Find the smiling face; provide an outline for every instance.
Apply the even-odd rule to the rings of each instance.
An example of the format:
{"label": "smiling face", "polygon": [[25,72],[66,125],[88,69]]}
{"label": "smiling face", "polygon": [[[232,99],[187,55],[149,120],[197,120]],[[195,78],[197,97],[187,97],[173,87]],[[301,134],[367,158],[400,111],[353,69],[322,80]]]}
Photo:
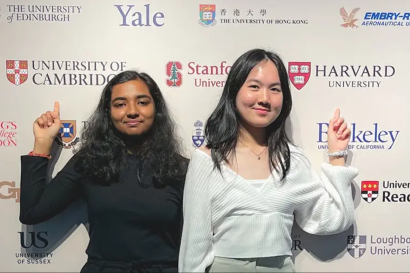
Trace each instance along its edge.
{"label": "smiling face", "polygon": [[142,80],[132,80],[121,84],[115,85],[112,89],[110,109],[112,122],[116,129],[125,135],[134,136],[142,135],[150,130],[154,122],[155,112],[155,104],[147,86]]}
{"label": "smiling face", "polygon": [[236,99],[236,107],[241,117],[241,122],[244,122],[251,126],[260,128],[269,126],[270,124],[274,122],[281,112],[283,101],[283,95],[278,71],[274,63],[269,60],[264,60],[254,67],[249,74],[245,82],[238,92]]}

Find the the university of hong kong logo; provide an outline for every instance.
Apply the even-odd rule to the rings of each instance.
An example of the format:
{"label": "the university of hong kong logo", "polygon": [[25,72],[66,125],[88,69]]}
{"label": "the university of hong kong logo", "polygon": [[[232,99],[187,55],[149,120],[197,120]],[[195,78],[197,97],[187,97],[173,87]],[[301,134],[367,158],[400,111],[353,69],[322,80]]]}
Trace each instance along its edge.
{"label": "the university of hong kong logo", "polygon": [[194,146],[194,147],[198,148],[202,146],[203,145],[205,141],[205,137],[203,127],[203,122],[199,120],[197,120],[194,124],[195,129],[193,130],[192,135],[192,139]]}
{"label": "the university of hong kong logo", "polygon": [[359,258],[363,256],[366,250],[366,236],[362,235],[348,235],[347,239],[348,243],[347,249],[349,254],[354,258],[358,259]]}
{"label": "the university of hong kong logo", "polygon": [[199,7],[200,13],[200,17],[199,24],[202,26],[206,27],[210,27],[214,26],[217,22],[215,16],[216,18],[216,5],[200,5]]}
{"label": "the university of hong kong logo", "polygon": [[290,80],[296,89],[300,90],[306,85],[310,78],[311,70],[311,62],[289,62],[288,67],[288,73]]}
{"label": "the university of hong kong logo", "polygon": [[364,200],[369,203],[373,202],[378,197],[379,187],[379,181],[362,181],[361,184],[361,195]]}
{"label": "the university of hong kong logo", "polygon": [[19,85],[23,84],[28,78],[28,61],[18,60],[6,60],[6,69],[7,79],[12,83],[18,86]]}
{"label": "the university of hong kong logo", "polygon": [[343,6],[341,9],[340,7],[340,15],[342,16],[344,23],[340,25],[345,28],[358,28],[358,25],[357,27],[356,23],[358,20],[355,16],[358,10],[360,10],[360,8],[354,8],[349,15]]}
{"label": "the university of hong kong logo", "polygon": [[168,62],[166,65],[166,73],[167,77],[166,82],[167,86],[172,87],[178,87],[182,85],[182,72],[181,74],[182,68],[182,64],[179,62]]}
{"label": "the university of hong kong logo", "polygon": [[77,137],[76,122],[75,120],[62,120],[61,123],[61,127],[59,132],[61,135],[62,140],[62,144],[65,149],[68,149],[75,145],[79,142],[79,137]]}

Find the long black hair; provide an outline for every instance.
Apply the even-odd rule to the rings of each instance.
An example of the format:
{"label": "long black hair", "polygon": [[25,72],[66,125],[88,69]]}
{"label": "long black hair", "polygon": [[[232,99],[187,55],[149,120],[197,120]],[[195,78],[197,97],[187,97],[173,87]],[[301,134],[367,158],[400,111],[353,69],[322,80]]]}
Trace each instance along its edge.
{"label": "long black hair", "polygon": [[83,172],[85,176],[94,182],[101,184],[113,183],[118,181],[129,162],[128,158],[130,155],[127,151],[124,135],[115,128],[111,121],[111,96],[113,87],[119,84],[134,80],[141,80],[146,84],[153,99],[155,106],[155,115],[152,127],[149,131],[149,135],[142,138],[135,138],[134,141],[143,140],[137,154],[135,156],[138,160],[139,170],[144,169],[148,169],[153,171],[152,177],[155,182],[164,185],[170,182],[183,179],[185,176],[187,160],[181,154],[180,141],[176,134],[175,124],[170,115],[167,105],[158,85],[148,74],[134,71],[125,71],[120,73],[110,80],[105,87],[101,95],[99,103],[96,109],[89,119],[87,128],[82,132],[81,141],[81,147],[76,153],[80,159],[77,167]]}
{"label": "long black hair", "polygon": [[261,49],[253,49],[248,51],[239,57],[232,66],[228,76],[220,99],[215,109],[208,119],[205,126],[205,135],[207,142],[207,147],[211,149],[211,156],[215,167],[221,172],[220,164],[224,161],[228,162],[228,155],[235,150],[239,135],[240,121],[241,119],[235,103],[238,92],[246,80],[252,69],[258,64],[263,61],[271,61],[276,65],[279,75],[283,97],[283,103],[281,112],[275,121],[267,127],[266,131],[267,135],[269,156],[271,164],[269,165],[272,172],[272,167],[277,171],[282,173],[282,179],[284,179],[290,167],[290,149],[288,145],[291,141],[285,129],[285,123],[290,114],[292,106],[292,99],[290,89],[289,79],[286,68],[282,60],[277,54]]}

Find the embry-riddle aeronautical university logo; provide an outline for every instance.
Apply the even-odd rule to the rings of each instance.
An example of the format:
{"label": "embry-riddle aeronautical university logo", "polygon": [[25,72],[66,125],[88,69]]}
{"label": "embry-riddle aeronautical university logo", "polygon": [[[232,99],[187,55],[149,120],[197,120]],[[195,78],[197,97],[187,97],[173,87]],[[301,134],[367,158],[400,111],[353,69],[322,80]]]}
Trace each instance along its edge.
{"label": "embry-riddle aeronautical university logo", "polygon": [[200,5],[199,8],[199,13],[200,17],[199,24],[202,26],[207,27],[211,27],[215,25],[217,23],[216,18],[216,5]]}
{"label": "embry-riddle aeronautical university logo", "polygon": [[289,62],[288,67],[288,72],[289,78],[292,83],[294,87],[300,90],[306,85],[310,78],[311,70],[311,62]]}
{"label": "embry-riddle aeronautical university logo", "polygon": [[358,25],[357,27],[356,23],[358,20],[355,16],[359,9],[361,8],[354,8],[349,15],[343,6],[340,10],[340,15],[342,16],[344,23],[340,25],[345,28],[358,28]]}
{"label": "embry-riddle aeronautical university logo", "polygon": [[28,61],[18,60],[6,60],[6,73],[8,81],[18,86],[19,85],[23,84],[28,78]]}
{"label": "embry-riddle aeronautical university logo", "polygon": [[347,241],[348,245],[347,248],[348,252],[352,257],[357,259],[363,256],[366,250],[366,236],[362,235],[348,235],[347,237]]}
{"label": "embry-riddle aeronautical university logo", "polygon": [[378,197],[379,187],[379,181],[362,181],[361,184],[361,195],[364,200],[369,203],[373,202]]}

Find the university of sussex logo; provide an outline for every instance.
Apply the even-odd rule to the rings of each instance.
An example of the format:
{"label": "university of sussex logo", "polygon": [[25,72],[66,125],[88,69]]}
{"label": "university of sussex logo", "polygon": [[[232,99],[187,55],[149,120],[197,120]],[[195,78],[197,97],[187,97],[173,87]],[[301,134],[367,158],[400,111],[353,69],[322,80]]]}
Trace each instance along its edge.
{"label": "university of sussex logo", "polygon": [[179,62],[168,62],[166,65],[166,73],[167,77],[166,82],[167,86],[172,87],[178,87],[182,85],[182,74],[181,72],[182,68],[182,64]]}
{"label": "university of sussex logo", "polygon": [[372,203],[378,197],[379,187],[379,181],[362,181],[361,184],[361,195],[364,200],[369,203]]}
{"label": "university of sussex logo", "polygon": [[72,147],[78,143],[79,141],[79,137],[77,137],[76,122],[75,120],[62,120],[61,123],[61,127],[59,133],[61,134],[62,144],[63,148],[68,149]]}
{"label": "university of sussex logo", "polygon": [[203,122],[199,120],[197,120],[194,124],[195,129],[193,130],[192,135],[192,141],[194,145],[195,148],[199,148],[203,145],[205,141],[205,137],[203,129]]}
{"label": "university of sussex logo", "polygon": [[216,5],[200,5],[199,8],[199,13],[200,17],[199,24],[204,27],[211,27],[215,25],[216,25],[217,21],[216,20]]}
{"label": "university of sussex logo", "polygon": [[363,256],[366,250],[366,236],[362,235],[348,235],[347,239],[348,243],[347,249],[349,254],[354,258],[357,259]]}
{"label": "university of sussex logo", "polygon": [[360,8],[354,8],[349,15],[343,6],[341,9],[340,7],[340,14],[344,22],[344,23],[340,25],[345,28],[358,28],[358,25],[357,27],[356,23],[358,20],[355,16],[358,10],[360,10]]}
{"label": "university of sussex logo", "polygon": [[6,60],[6,73],[8,81],[18,86],[22,84],[27,81],[28,77],[28,61],[24,60]]}
{"label": "university of sussex logo", "polygon": [[288,72],[289,78],[292,83],[294,87],[300,90],[306,85],[310,78],[311,70],[311,62],[289,62],[288,67]]}

